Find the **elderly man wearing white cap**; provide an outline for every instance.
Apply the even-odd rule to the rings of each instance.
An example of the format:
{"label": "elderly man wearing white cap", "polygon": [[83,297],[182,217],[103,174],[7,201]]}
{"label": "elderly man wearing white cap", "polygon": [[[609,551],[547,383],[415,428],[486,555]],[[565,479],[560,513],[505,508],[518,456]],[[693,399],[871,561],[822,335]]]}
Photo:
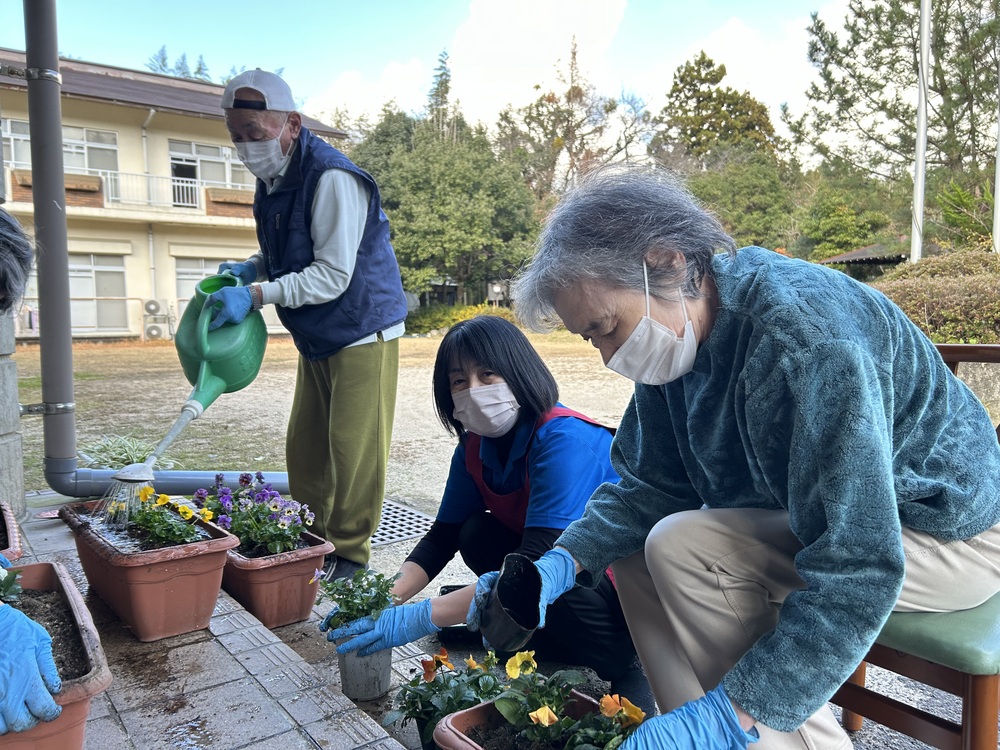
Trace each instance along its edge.
{"label": "elderly man wearing white cap", "polygon": [[334,543],[336,551],[324,564],[328,578],[348,577],[369,562],[371,537],[380,521],[398,377],[398,339],[403,333],[407,308],[388,224],[374,179],[340,152],[304,128],[288,85],[277,75],[257,69],[236,75],[228,84],[221,99],[227,128],[241,161],[258,178],[253,208],[260,251],[242,263],[223,263],[218,270],[238,276],[245,285],[225,288],[210,297],[210,303],[221,303],[209,327],[241,322],[251,310],[272,303],[299,350],[297,382],[285,441],[290,494],[316,511],[315,531]]}

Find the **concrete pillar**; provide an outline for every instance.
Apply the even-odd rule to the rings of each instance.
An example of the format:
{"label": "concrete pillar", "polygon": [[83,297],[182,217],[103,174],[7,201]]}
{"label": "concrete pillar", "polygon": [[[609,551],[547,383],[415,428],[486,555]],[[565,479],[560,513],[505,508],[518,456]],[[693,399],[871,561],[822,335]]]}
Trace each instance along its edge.
{"label": "concrete pillar", "polygon": [[0,315],[0,496],[10,503],[16,518],[23,519],[26,513],[23,467],[22,441],[20,431],[18,388],[16,365],[12,356],[15,350],[14,323],[11,315]]}

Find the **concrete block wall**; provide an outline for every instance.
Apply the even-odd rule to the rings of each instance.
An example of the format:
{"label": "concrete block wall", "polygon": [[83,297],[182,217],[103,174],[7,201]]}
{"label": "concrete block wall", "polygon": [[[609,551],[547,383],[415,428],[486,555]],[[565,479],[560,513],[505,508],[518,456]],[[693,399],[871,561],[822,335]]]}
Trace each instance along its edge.
{"label": "concrete block wall", "polygon": [[12,356],[15,350],[14,324],[11,315],[1,315],[0,320],[0,496],[11,503],[15,517],[23,519],[26,512],[23,471],[23,455],[21,438],[16,364]]}

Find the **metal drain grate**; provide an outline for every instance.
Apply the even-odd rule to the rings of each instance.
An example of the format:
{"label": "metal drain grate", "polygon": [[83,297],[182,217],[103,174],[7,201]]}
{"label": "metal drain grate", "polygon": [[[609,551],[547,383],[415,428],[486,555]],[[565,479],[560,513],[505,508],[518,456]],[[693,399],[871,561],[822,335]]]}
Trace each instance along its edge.
{"label": "metal drain grate", "polygon": [[421,536],[428,530],[435,518],[385,498],[383,505],[381,520],[379,525],[371,539],[371,547],[377,547]]}

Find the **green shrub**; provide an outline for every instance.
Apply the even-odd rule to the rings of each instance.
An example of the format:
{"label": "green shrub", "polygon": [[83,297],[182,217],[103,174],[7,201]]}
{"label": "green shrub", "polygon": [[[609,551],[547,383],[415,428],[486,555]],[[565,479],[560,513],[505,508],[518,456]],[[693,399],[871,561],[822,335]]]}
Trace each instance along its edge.
{"label": "green shrub", "polygon": [[435,305],[420,308],[409,314],[406,320],[407,333],[416,334],[424,334],[438,330],[445,330],[452,327],[455,323],[481,315],[496,315],[516,323],[516,319],[513,312],[510,308],[493,306],[488,304],[462,305],[457,306]]}
{"label": "green shrub", "polygon": [[914,265],[906,264],[894,270],[872,285],[890,298],[936,343],[1000,343],[1000,257],[992,253],[970,250],[953,252],[926,258]]}

